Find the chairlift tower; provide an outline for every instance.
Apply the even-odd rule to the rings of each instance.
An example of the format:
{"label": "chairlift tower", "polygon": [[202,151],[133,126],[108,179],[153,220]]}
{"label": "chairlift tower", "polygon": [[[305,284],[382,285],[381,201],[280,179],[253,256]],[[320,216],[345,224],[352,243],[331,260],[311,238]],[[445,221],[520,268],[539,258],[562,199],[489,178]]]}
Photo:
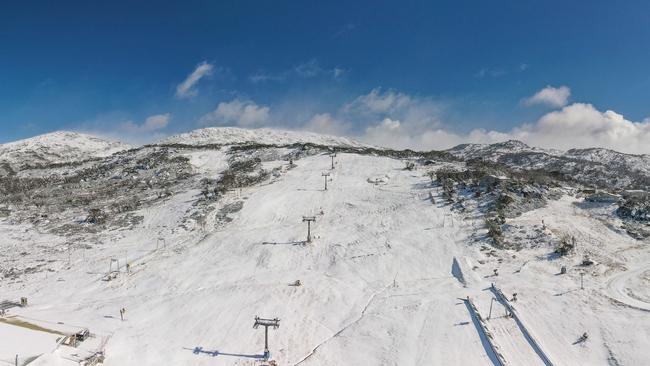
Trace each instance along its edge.
{"label": "chairlift tower", "polygon": [[265,342],[264,355],[264,359],[268,359],[270,356],[268,345],[268,328],[272,326],[275,330],[279,327],[279,323],[280,319],[279,318],[269,319],[261,318],[256,315],[255,322],[252,328],[257,329],[260,325],[265,327]]}
{"label": "chairlift tower", "polygon": [[324,178],[324,190],[327,190],[327,184],[328,178],[330,174],[329,172],[323,172],[322,175]]}
{"label": "chairlift tower", "polygon": [[308,227],[307,238],[307,242],[310,243],[311,241],[311,233],[310,229],[311,225],[311,222],[315,222],[316,219],[315,216],[303,216],[302,222],[307,222]]}
{"label": "chairlift tower", "polygon": [[119,259],[115,258],[110,258],[109,267],[109,274],[113,272],[113,263],[117,264],[116,265],[116,272],[119,272]]}
{"label": "chairlift tower", "polygon": [[335,169],[334,160],[334,159],[337,155],[338,154],[334,153],[330,155],[331,159],[331,169],[333,170]]}

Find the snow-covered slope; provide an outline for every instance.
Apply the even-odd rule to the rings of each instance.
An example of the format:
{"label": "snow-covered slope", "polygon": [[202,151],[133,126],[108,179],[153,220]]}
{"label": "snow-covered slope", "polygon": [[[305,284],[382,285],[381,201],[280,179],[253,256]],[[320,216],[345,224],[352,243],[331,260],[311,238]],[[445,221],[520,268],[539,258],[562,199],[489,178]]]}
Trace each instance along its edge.
{"label": "snow-covered slope", "polygon": [[129,146],[122,143],[104,140],[90,135],[75,132],[59,131],[0,145],[0,163],[6,163],[13,167],[30,166],[86,160],[92,158],[109,156],[114,153],[128,148]]}
{"label": "snow-covered slope", "polygon": [[501,163],[517,170],[540,170],[560,173],[583,184],[615,189],[628,188],[645,188],[650,186],[650,155],[632,155],[601,148],[583,149],[573,149],[566,151],[531,147],[519,141],[510,140],[505,142],[492,144],[463,144],[447,150],[452,155],[463,160],[476,159]]}
{"label": "snow-covered slope", "polygon": [[572,149],[563,154],[564,157],[600,163],[613,166],[626,167],[631,170],[644,172],[645,173],[650,173],[650,155],[637,155],[621,153],[613,150],[600,148],[591,148],[589,149]]}
{"label": "snow-covered slope", "polygon": [[231,127],[210,127],[196,130],[178,135],[159,141],[158,144],[172,144],[205,145],[213,144],[224,145],[251,143],[270,145],[284,145],[298,143],[307,143],[331,146],[362,147],[369,146],[349,138],[326,135],[302,131],[291,131],[265,128],[257,129],[247,129]]}
{"label": "snow-covered slope", "polygon": [[[364,365],[647,365],[650,357],[643,347],[650,342],[650,248],[648,237],[633,238],[625,228],[628,219],[615,215],[617,203],[584,201],[581,188],[558,180],[551,183],[483,174],[460,174],[475,168],[469,163],[442,158],[418,159],[388,150],[339,152],[332,163],[330,148],[293,146],[233,148],[220,145],[246,142],[265,143],[263,136],[277,136],[278,132],[232,131],[230,139],[181,142],[141,147],[83,164],[83,168],[53,166],[41,168],[48,180],[22,176],[0,177],[0,302],[28,297],[29,307],[10,306],[0,320],[0,364],[37,358],[33,365],[76,366],[105,350],[105,366],[180,365],[271,365],[261,360],[265,328],[253,329],[254,316],[281,319],[279,329],[269,329],[271,359],[284,366]],[[489,148],[499,161],[522,164],[519,155],[545,166],[545,158],[562,163],[597,164],[526,149],[525,145],[509,143]],[[56,338],[87,328],[95,335],[77,347],[57,345]],[[560,257],[555,248],[569,234],[575,247]],[[310,243],[303,216],[313,216]],[[266,142],[288,146],[296,139]],[[515,309],[515,317],[504,316],[508,308]],[[312,142],[320,144],[328,138],[316,136]],[[511,215],[514,205],[521,205],[518,215]],[[491,214],[504,215],[500,225]],[[507,295],[494,301],[498,289]],[[452,182],[453,170],[462,181]]]}
{"label": "snow-covered slope", "polygon": [[447,150],[452,155],[466,159],[470,159],[479,158],[497,161],[499,157],[505,154],[524,153],[528,153],[532,152],[550,154],[561,154],[561,152],[553,150],[531,147],[517,140],[510,140],[505,142],[490,144],[461,144]]}

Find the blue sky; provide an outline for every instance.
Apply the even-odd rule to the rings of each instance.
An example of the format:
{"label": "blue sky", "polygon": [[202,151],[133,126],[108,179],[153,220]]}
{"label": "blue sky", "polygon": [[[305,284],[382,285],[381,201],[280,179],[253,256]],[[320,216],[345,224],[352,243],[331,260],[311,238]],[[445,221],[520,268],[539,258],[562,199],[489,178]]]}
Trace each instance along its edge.
{"label": "blue sky", "polygon": [[[0,143],[60,129],[81,130],[137,143],[200,127],[231,125],[250,127],[278,126],[357,136],[368,141],[401,147],[436,148],[463,141],[488,142],[513,137],[538,145],[565,148],[570,141],[579,147],[594,145],[644,153],[644,139],[650,135],[650,3],[646,1],[384,1],[350,2],[265,1],[103,2],[74,1],[50,2],[6,2],[0,5]],[[586,139],[553,143],[568,119],[571,132]],[[611,137],[626,134],[624,139]]]}

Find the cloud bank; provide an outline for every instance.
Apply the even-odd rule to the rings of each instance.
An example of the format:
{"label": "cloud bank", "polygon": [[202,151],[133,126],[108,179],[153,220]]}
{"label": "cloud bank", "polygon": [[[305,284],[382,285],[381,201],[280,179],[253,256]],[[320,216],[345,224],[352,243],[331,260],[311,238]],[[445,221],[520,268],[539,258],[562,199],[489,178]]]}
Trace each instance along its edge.
{"label": "cloud bank", "polygon": [[235,99],[229,102],[221,102],[214,111],[204,115],[198,120],[200,124],[206,126],[212,126],[235,125],[241,127],[260,127],[270,122],[270,108],[266,106],[261,106],[251,101],[244,101],[239,99]]}
{"label": "cloud bank", "polygon": [[533,123],[524,124],[507,131],[476,129],[466,133],[457,133],[446,127],[439,127],[412,130],[402,125],[399,120],[384,120],[366,129],[365,134],[358,137],[370,143],[397,148],[412,148],[424,150],[449,148],[461,143],[494,143],[512,139],[522,141],[532,146],[561,149],[602,147],[633,154],[650,154],[650,118],[640,122],[629,121],[622,115],[610,110],[602,112],[596,109],[593,105],[584,103],[575,103],[558,110],[547,113]]}
{"label": "cloud bank", "polygon": [[[242,127],[278,127],[300,129],[326,134],[350,136],[371,144],[400,149],[410,148],[419,150],[446,149],[462,143],[493,143],[513,139],[522,141],[532,146],[561,149],[602,147],[628,153],[650,153],[650,118],[640,122],[630,121],[620,114],[610,110],[602,111],[587,103],[574,103],[546,113],[532,123],[524,123],[509,130],[502,131],[486,129],[476,129],[466,132],[459,132],[444,122],[444,113],[449,108],[445,103],[426,96],[411,95],[391,89],[375,88],[366,94],[360,95],[341,105],[337,110],[315,113],[303,120],[286,121],[286,112],[283,117],[275,116],[271,106],[260,105],[250,100],[235,99],[220,103],[215,110],[201,117],[199,124],[217,126],[232,125]],[[564,104],[571,92],[567,87],[554,88],[550,87],[538,92],[539,100],[551,100],[557,105]],[[550,98],[556,91],[560,98]]]}
{"label": "cloud bank", "polygon": [[94,135],[131,144],[139,144],[148,143],[165,137],[168,135],[165,131],[172,119],[171,113],[165,113],[150,116],[140,123],[134,122],[133,120],[127,119],[120,122],[118,118],[112,117],[103,117],[96,120],[84,123],[77,131],[87,133]]}

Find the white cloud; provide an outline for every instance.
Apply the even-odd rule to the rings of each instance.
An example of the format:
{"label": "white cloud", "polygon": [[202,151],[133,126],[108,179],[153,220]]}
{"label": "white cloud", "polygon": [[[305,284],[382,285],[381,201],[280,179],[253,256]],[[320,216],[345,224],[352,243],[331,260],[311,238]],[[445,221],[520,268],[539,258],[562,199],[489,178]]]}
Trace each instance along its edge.
{"label": "white cloud", "polygon": [[236,125],[242,127],[257,127],[266,124],[270,121],[270,108],[266,106],[260,106],[251,101],[243,101],[239,99],[235,99],[229,102],[220,102],[215,110],[201,117],[199,122],[204,125]]}
{"label": "white cloud", "polygon": [[370,114],[384,114],[393,113],[407,106],[412,103],[412,99],[408,95],[392,90],[382,91],[382,88],[375,88],[367,94],[358,97],[350,103],[346,104],[343,108],[344,111],[353,113]]}
{"label": "white cloud", "polygon": [[171,119],[171,115],[172,114],[168,113],[163,114],[153,115],[147,118],[141,128],[146,131],[151,131],[163,129],[167,126]]}
{"label": "white cloud", "polygon": [[628,153],[650,154],[650,119],[645,119],[641,122],[628,121],[622,115],[610,110],[602,112],[590,104],[574,103],[556,111],[549,112],[532,124],[524,124],[505,132],[492,130],[476,129],[466,133],[457,133],[444,126],[439,126],[426,129],[414,129],[398,121],[386,119],[375,125],[368,127],[358,138],[369,143],[395,148],[410,148],[422,150],[437,149],[446,149],[461,143],[493,143],[513,139],[522,141],[532,146],[561,149],[601,147]]}
{"label": "white cloud", "polygon": [[204,61],[198,64],[193,72],[181,83],[177,86],[175,94],[177,98],[187,98],[192,97],[197,95],[198,93],[194,87],[201,79],[212,74],[213,69],[213,65],[208,63]]}
{"label": "white cloud", "polygon": [[249,76],[249,80],[254,83],[271,82],[269,81],[281,82],[291,78],[310,79],[318,77],[327,77],[335,79],[338,79],[343,76],[346,70],[338,67],[331,69],[325,68],[321,66],[317,59],[312,59],[299,64],[289,69],[280,72],[274,73],[267,72],[260,70]]}
{"label": "white cloud", "polygon": [[342,135],[346,133],[350,128],[350,124],[341,120],[334,118],[331,114],[327,113],[314,115],[305,125],[303,129],[314,132],[332,135]]}
{"label": "white cloud", "polygon": [[574,103],[559,110],[548,113],[540,118],[534,125],[526,125],[512,131],[513,136],[537,146],[552,147],[563,149],[578,148],[601,147],[629,153],[650,153],[650,121],[635,122],[625,119],[623,115],[610,110],[603,112],[599,111],[590,104],[580,103]]}
{"label": "white cloud", "polygon": [[382,121],[387,118],[399,122],[405,130],[412,131],[415,133],[440,127],[441,125],[441,117],[446,108],[446,104],[428,97],[413,96],[390,89],[385,91],[380,88],[375,88],[367,94],[359,96],[351,102],[344,105],[341,109],[341,114],[347,118],[366,124],[376,121]]}
{"label": "white cloud", "polygon": [[338,30],[338,31],[334,33],[333,38],[337,38],[343,36],[343,35],[348,33],[351,32],[356,29],[356,25],[352,23],[348,23],[344,25]]}
{"label": "white cloud", "polygon": [[286,79],[286,75],[282,74],[275,75],[273,74],[267,73],[263,71],[257,71],[257,72],[249,76],[249,80],[254,83],[260,83],[270,81],[282,81]]}
{"label": "white cloud", "polygon": [[346,70],[337,67],[332,70],[333,76],[336,79],[338,79],[342,77],[346,72]]}
{"label": "white cloud", "polygon": [[125,120],[118,116],[104,116],[92,121],[88,121],[84,123],[79,127],[79,131],[106,138],[132,144],[138,144],[149,143],[163,138],[168,135],[164,130],[168,125],[172,118],[171,113],[166,113],[149,116],[141,123],[137,123],[131,120]]}
{"label": "white cloud", "polygon": [[551,86],[547,86],[539,91],[534,95],[523,100],[524,104],[529,106],[534,105],[546,105],[552,107],[562,107],[566,105],[571,94],[570,88],[566,86],[561,86],[557,88]]}
{"label": "white cloud", "polygon": [[446,149],[462,143],[493,143],[513,139],[520,140],[532,146],[560,149],[602,147],[628,153],[650,153],[650,118],[636,123],[613,111],[600,111],[590,104],[574,103],[547,113],[532,123],[525,123],[509,130],[501,131],[486,129],[476,129],[466,132],[458,131],[444,123],[448,104],[429,97],[415,96],[393,90],[384,90],[377,88],[353,99],[332,112],[315,114],[308,109],[302,110],[290,103],[291,107],[279,115],[276,105],[272,115],[270,107],[256,104],[252,101],[236,99],[220,103],[215,110],[203,116],[200,121],[203,125],[234,125],[244,127],[274,126],[299,129],[335,135],[348,135],[372,144],[401,149],[409,148],[419,150]]}
{"label": "white cloud", "polygon": [[484,78],[487,76],[494,77],[492,78],[497,78],[505,75],[508,74],[508,71],[504,69],[500,68],[482,68],[474,75],[478,78]]}
{"label": "white cloud", "polygon": [[470,142],[481,143],[491,143],[509,139],[507,135],[492,131],[488,132],[481,130],[475,130],[470,133],[465,135],[452,132],[442,127],[414,131],[409,129],[399,121],[387,118],[376,125],[372,126],[366,128],[363,135],[357,137],[361,140],[376,145],[399,149],[431,150],[434,149],[446,149],[462,143]]}
{"label": "white cloud", "polygon": [[304,78],[310,78],[314,77],[318,75],[324,71],[320,66],[316,59],[312,59],[308,61],[300,64],[295,67],[294,70],[297,75]]}
{"label": "white cloud", "polygon": [[163,114],[148,116],[142,124],[137,124],[132,121],[128,121],[118,124],[118,130],[128,133],[137,134],[141,134],[156,131],[163,129],[167,126],[171,119],[171,113],[167,113]]}

